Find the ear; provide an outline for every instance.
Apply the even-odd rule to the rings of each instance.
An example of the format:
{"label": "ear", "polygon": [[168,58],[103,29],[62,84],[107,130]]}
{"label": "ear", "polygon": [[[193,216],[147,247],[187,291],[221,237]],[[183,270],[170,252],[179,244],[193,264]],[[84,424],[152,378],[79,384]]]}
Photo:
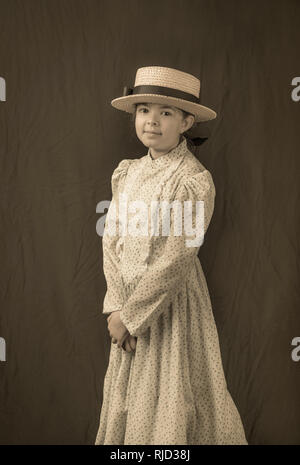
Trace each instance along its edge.
{"label": "ear", "polygon": [[185,132],[190,129],[193,125],[195,120],[195,116],[193,115],[189,115],[185,118],[184,118],[182,123],[183,127],[183,132]]}

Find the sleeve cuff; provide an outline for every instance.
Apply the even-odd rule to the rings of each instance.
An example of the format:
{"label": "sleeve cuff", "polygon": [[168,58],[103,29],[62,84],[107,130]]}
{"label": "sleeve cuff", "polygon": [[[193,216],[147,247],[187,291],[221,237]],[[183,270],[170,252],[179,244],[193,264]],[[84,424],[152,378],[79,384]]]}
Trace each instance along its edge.
{"label": "sleeve cuff", "polygon": [[122,307],[121,303],[120,305],[105,305],[104,304],[102,313],[105,314],[112,313],[116,311],[121,311]]}
{"label": "sleeve cuff", "polygon": [[129,331],[130,335],[137,337],[140,334],[136,334],[139,332],[137,331],[136,333],[136,331],[133,324],[127,319],[125,314],[121,311],[120,314],[120,319],[121,321],[127,329]]}

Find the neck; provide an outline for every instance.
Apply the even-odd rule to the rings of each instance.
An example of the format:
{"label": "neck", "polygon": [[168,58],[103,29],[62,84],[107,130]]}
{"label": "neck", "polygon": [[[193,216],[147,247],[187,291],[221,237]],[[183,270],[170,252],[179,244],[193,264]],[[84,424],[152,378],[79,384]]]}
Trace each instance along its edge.
{"label": "neck", "polygon": [[152,148],[150,148],[150,155],[152,159],[156,159],[168,153],[176,147],[182,142],[183,138],[183,137],[181,134],[178,139],[176,144],[170,148],[166,150],[166,149],[161,150]]}

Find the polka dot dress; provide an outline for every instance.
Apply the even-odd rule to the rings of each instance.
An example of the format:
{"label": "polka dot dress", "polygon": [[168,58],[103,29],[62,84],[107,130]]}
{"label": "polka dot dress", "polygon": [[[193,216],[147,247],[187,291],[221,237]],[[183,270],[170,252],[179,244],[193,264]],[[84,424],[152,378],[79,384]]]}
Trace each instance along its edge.
{"label": "polka dot dress", "polygon": [[[120,317],[130,334],[137,337],[136,352],[128,353],[111,343],[109,362],[104,381],[103,400],[95,445],[158,445],[247,444],[243,426],[239,413],[227,388],[222,363],[218,336],[205,277],[198,256],[200,245],[195,242],[195,232],[185,230],[184,215],[184,201],[190,200],[193,207],[193,214],[190,218],[190,227],[196,227],[196,201],[202,200],[204,204],[204,232],[208,227],[214,210],[215,187],[210,173],[187,148],[187,142],[184,136],[174,149],[154,160],[149,149],[147,155],[137,159],[123,159],[114,171],[112,177],[112,188],[113,198],[107,214],[103,239],[103,265],[107,286],[107,292],[104,299],[103,312],[107,314],[120,309]],[[182,205],[182,211],[173,209],[157,210],[156,222],[159,226],[159,234],[154,233],[153,202],[176,201]],[[142,208],[140,202],[136,211],[133,202],[142,200],[148,211],[137,222],[131,221]],[[178,217],[182,219],[182,234],[176,234],[174,228],[178,223]],[[167,223],[169,219],[170,235],[162,235],[162,225]],[[113,235],[115,218],[119,227],[118,234]],[[131,225],[130,234],[126,234],[126,226]]]}

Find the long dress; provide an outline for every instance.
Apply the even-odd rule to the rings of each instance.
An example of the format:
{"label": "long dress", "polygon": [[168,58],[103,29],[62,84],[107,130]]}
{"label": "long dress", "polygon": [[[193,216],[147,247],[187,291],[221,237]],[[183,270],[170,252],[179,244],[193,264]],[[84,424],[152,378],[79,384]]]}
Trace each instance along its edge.
{"label": "long dress", "polygon": [[[147,155],[137,159],[123,159],[114,171],[111,180],[113,197],[107,213],[102,241],[103,251],[103,267],[107,285],[103,306],[103,314],[120,310],[120,317],[130,334],[137,337],[135,352],[129,353],[111,343],[109,361],[103,385],[103,399],[95,445],[157,445],[248,444],[239,412],[228,390],[223,370],[218,335],[206,281],[198,256],[200,242],[186,242],[196,237],[182,227],[182,234],[175,234],[175,209],[170,208],[170,214],[158,215],[159,227],[170,219],[170,234],[153,234],[155,224],[151,202],[191,201],[195,210],[197,201],[204,206],[204,232],[206,232],[213,213],[216,192],[211,174],[188,149],[186,137],[168,153],[153,159],[149,148]],[[129,235],[124,228],[129,225],[129,217],[132,221]],[[197,226],[194,212],[190,225]],[[138,216],[136,211],[143,211],[143,215]],[[145,213],[145,204],[148,209],[148,218]],[[115,221],[119,227],[114,229]]]}

